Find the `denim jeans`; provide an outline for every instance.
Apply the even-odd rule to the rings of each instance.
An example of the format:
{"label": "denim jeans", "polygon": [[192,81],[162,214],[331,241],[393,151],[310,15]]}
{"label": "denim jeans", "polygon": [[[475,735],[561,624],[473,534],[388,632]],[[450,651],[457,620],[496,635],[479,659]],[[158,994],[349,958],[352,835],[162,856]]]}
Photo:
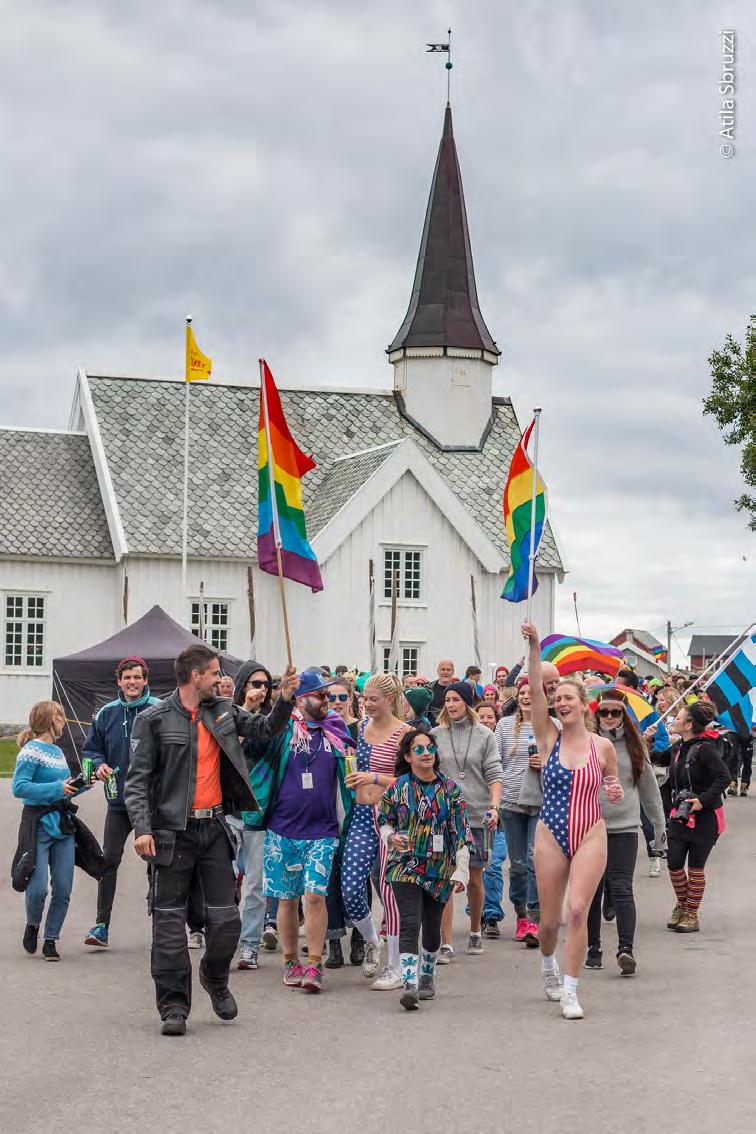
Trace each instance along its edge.
{"label": "denim jeans", "polygon": [[499,830],[494,833],[490,862],[483,874],[484,892],[484,898],[483,921],[491,920],[500,921],[504,919],[505,915],[502,904],[504,886],[503,869],[508,852],[507,839],[503,831]]}
{"label": "denim jeans", "polygon": [[50,876],[52,893],[44,928],[44,939],[49,940],[58,940],[68,910],[73,881],[75,854],[75,840],[73,834],[60,839],[52,838],[40,825],[37,831],[36,865],[25,892],[26,916],[28,925],[40,927],[48,886],[48,870]]}
{"label": "denim jeans", "polygon": [[501,815],[510,856],[510,874],[509,897],[518,918],[526,915],[527,910],[536,912],[540,909],[533,862],[533,848],[538,816],[514,811],[505,808]]}
{"label": "denim jeans", "polygon": [[242,833],[242,844],[244,871],[241,917],[242,926],[240,942],[242,946],[249,946],[256,951],[259,950],[265,917],[266,902],[263,892],[263,849],[265,837],[265,830],[253,830],[245,828]]}

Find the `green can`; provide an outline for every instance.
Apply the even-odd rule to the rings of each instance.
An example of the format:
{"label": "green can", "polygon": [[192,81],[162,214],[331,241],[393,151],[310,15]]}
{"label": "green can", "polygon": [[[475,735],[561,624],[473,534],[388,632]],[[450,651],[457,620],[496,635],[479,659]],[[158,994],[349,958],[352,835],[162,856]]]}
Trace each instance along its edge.
{"label": "green can", "polygon": [[113,800],[117,799],[118,795],[118,787],[116,778],[117,768],[116,768],[106,777],[105,784],[105,794],[108,799]]}
{"label": "green can", "polygon": [[83,757],[81,760],[81,769],[87,783],[91,785],[93,777],[93,761],[91,757]]}

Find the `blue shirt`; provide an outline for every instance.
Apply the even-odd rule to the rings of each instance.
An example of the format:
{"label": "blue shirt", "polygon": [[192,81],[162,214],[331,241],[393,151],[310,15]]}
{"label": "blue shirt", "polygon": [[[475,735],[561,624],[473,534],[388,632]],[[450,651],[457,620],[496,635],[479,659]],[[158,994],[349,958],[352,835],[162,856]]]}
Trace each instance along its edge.
{"label": "blue shirt", "polygon": [[[275,805],[267,825],[278,835],[292,839],[339,838],[339,824],[336,801],[337,783],[337,754],[316,723],[309,722],[309,751],[302,751],[292,746]],[[312,788],[303,787],[303,773],[312,775]]]}
{"label": "blue shirt", "polygon": [[[69,778],[70,771],[63,751],[56,745],[32,739],[18,753],[12,784],[12,794],[26,805],[35,806],[44,806],[56,803],[64,798],[63,781]],[[61,832],[59,811],[42,816],[40,826],[51,838],[58,839],[68,837]]]}

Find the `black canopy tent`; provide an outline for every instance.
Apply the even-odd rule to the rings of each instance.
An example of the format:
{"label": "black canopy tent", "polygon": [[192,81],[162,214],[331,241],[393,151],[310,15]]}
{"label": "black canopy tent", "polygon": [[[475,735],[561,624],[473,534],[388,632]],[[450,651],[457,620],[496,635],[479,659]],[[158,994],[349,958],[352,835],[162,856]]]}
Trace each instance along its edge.
{"label": "black canopy tent", "polygon": [[[115,670],[119,661],[126,657],[137,656],[145,660],[149,668],[149,687],[153,696],[163,697],[176,687],[173,661],[182,650],[198,641],[197,637],[173,620],[159,605],[155,605],[141,618],[118,633],[82,651],[53,661],[52,697],[63,705],[69,723],[60,743],[71,766],[77,768],[81,749],[92,717],[102,705],[114,699],[117,693]],[[220,655],[222,672],[234,677],[242,660],[222,651]]]}

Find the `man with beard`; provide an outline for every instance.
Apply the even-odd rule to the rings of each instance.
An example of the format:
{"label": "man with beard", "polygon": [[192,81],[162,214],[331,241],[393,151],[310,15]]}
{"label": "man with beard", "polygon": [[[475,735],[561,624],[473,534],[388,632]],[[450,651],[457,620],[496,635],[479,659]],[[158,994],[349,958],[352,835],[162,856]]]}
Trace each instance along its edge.
{"label": "man with beard", "polygon": [[282,676],[280,701],[269,715],[251,714],[218,695],[220,667],[216,652],[200,642],[185,649],[174,662],[178,688],[168,698],[144,711],[136,720],[132,734],[130,765],[125,787],[125,802],[135,833],[135,851],[150,863],[150,906],[153,918],[151,967],[163,1035],[184,1035],[191,1004],[192,977],[185,928],[188,894],[195,869],[203,886],[206,914],[206,948],[199,970],[200,984],[209,994],[214,1012],[223,1020],[233,1019],[239,1010],[228,986],[229,969],[240,935],[240,917],[234,900],[233,839],[225,821],[226,814],[259,810],[247,776],[255,757],[243,754],[239,736],[263,743],[287,729],[298,678],[293,666]]}
{"label": "man with beard", "polygon": [[[322,991],[323,977],[322,957],[328,920],[326,899],[332,866],[342,830],[351,812],[352,796],[345,782],[345,749],[355,744],[342,717],[329,711],[328,687],[336,681],[325,676],[321,668],[313,667],[303,672],[296,696],[297,706],[284,741],[270,744],[263,758],[275,769],[274,786],[262,823],[266,828],[264,850],[264,887],[266,897],[279,899],[277,923],[284,955],[284,984],[313,994]],[[300,963],[298,949],[299,926],[298,905],[301,898],[304,905],[304,921],[308,950],[306,967]]]}

